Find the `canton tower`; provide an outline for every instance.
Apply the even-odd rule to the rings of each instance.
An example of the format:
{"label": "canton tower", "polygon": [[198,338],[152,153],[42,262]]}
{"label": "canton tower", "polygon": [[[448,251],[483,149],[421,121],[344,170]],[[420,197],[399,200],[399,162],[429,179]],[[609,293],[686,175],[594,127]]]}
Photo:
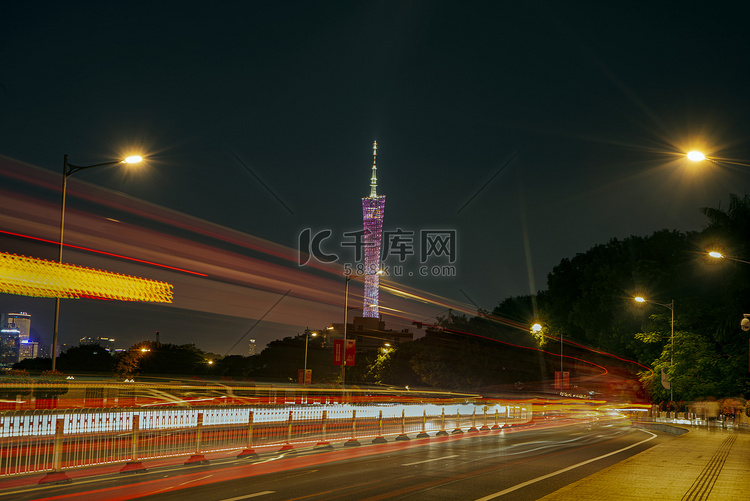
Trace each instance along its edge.
{"label": "canton tower", "polygon": [[369,196],[362,199],[364,234],[365,265],[364,270],[365,276],[363,317],[370,318],[379,318],[379,275],[381,250],[382,226],[384,214],[385,196],[378,196],[376,191],[377,185],[377,141],[373,142],[373,162]]}

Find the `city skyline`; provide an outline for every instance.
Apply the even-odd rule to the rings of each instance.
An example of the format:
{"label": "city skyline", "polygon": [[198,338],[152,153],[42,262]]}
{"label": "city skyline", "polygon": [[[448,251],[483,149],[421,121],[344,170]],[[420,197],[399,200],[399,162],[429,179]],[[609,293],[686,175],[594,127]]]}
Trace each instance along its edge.
{"label": "city skyline", "polygon": [[31,331],[31,315],[23,311],[17,312],[2,312],[0,315],[2,322],[0,322],[0,367],[9,368],[14,363],[30,358],[36,358],[40,353],[40,344],[37,339],[32,339],[30,335]]}
{"label": "city skyline", "polygon": [[740,5],[654,2],[523,2],[423,0],[136,1],[126,2],[8,2],[0,44],[0,353],[3,494],[11,498],[360,499],[408,498],[535,499],[690,497],[700,492],[736,500],[745,496],[750,417],[748,357],[750,233],[750,37]]}
{"label": "city skyline", "polygon": [[[50,3],[43,12],[21,3],[9,6],[4,71],[0,91],[0,250],[54,260],[59,232],[61,169],[65,153],[74,165],[92,165],[141,152],[142,164],[88,170],[69,178],[65,233],[66,262],[174,284],[175,304],[162,306],[81,299],[61,302],[60,341],[70,343],[85,335],[136,341],[160,331],[164,342],[209,342],[211,351],[224,354],[251,329],[259,345],[343,318],[345,266],[358,263],[346,234],[362,230],[361,199],[373,138],[381,145],[379,191],[389,196],[383,235],[399,233],[412,238],[382,263],[391,273],[380,277],[379,311],[393,328],[445,314],[449,307],[462,311],[492,310],[503,299],[545,290],[547,274],[563,260],[613,239],[668,229],[694,232],[708,223],[699,208],[725,206],[731,192],[743,193],[749,174],[746,168],[691,162],[683,156],[694,148],[714,157],[750,160],[750,104],[746,96],[746,34],[738,19],[721,9],[705,13],[699,29],[693,12],[660,5],[646,7],[480,4],[462,6],[440,1],[408,4],[330,2],[224,6],[182,2],[177,18],[172,7],[160,3],[133,10],[102,4],[95,9]],[[30,311],[42,336],[51,336],[51,301],[1,295],[0,311]],[[300,240],[305,231],[322,237],[321,252],[338,260],[299,264]],[[428,256],[430,231],[454,236],[455,250],[451,258]],[[387,291],[385,284],[429,294],[434,303],[411,301]],[[353,280],[351,304],[365,305],[362,280]],[[59,24],[88,37],[55,37]],[[233,353],[246,353],[244,340]],[[384,237],[383,251],[394,251]]]}

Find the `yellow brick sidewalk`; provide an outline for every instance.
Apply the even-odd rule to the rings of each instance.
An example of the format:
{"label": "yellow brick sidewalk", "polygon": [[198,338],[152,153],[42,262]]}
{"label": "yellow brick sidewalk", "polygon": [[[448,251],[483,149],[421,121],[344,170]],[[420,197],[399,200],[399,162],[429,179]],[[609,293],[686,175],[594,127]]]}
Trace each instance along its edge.
{"label": "yellow brick sidewalk", "polygon": [[691,501],[695,500],[718,501],[750,500],[750,433],[743,431],[686,427],[691,431],[670,439],[617,464],[558,490],[541,499],[545,501],[595,501],[607,500],[638,501],[642,500],[657,501]]}

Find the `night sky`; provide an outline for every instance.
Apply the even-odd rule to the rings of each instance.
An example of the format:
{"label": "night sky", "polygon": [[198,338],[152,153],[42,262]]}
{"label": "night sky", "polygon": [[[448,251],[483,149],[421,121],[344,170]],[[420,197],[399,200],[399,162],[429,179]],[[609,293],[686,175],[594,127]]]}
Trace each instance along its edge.
{"label": "night sky", "polygon": [[[59,194],[63,153],[76,165],[90,165],[140,152],[147,160],[135,171],[113,166],[79,173],[69,179],[65,242],[207,274],[203,277],[81,251],[66,250],[64,261],[174,283],[175,301],[171,306],[64,299],[61,309],[60,342],[73,344],[82,336],[109,335],[123,348],[160,330],[161,342],[192,343],[213,353],[246,353],[248,337],[256,338],[260,348],[271,340],[342,320],[344,287],[340,266],[354,260],[352,248],[340,248],[344,233],[361,229],[361,197],[369,195],[372,141],[378,140],[378,193],[386,195],[384,230],[414,231],[414,255],[385,262],[403,266],[404,273],[387,281],[447,299],[431,305],[382,295],[382,304],[404,318],[383,317],[393,329],[443,313],[450,306],[460,310],[491,309],[506,297],[545,290],[547,274],[562,260],[609,240],[666,229],[700,230],[707,222],[697,209],[727,203],[730,193],[746,194],[750,174],[745,167],[688,163],[683,154],[695,148],[715,157],[750,163],[750,56],[745,13],[718,2],[694,11],[688,3],[588,2],[446,2],[442,1],[342,2],[130,2],[28,2],[6,7],[0,38],[0,229],[55,241],[59,223]],[[456,230],[455,276],[418,277],[421,230]],[[0,294],[0,312],[28,311],[42,341],[51,342],[53,300]],[[342,257],[336,265],[298,266],[298,236],[306,229],[332,232],[323,249]],[[1,251],[56,260],[56,245],[0,235]],[[289,290],[288,296],[244,339],[243,335]],[[353,286],[351,302],[360,304],[361,289]]]}

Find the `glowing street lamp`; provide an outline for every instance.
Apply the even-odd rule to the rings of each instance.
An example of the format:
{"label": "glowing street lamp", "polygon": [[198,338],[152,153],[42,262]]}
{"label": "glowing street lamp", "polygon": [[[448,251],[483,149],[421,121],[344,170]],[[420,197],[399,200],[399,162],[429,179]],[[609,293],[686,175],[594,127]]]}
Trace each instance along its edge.
{"label": "glowing street lamp", "polygon": [[735,161],[716,157],[705,156],[702,152],[698,151],[691,151],[685,155],[690,160],[696,162],[704,161],[708,161],[713,163],[717,165],[726,164],[730,164],[748,167],[750,167],[750,164]]}
{"label": "glowing street lamp", "polygon": [[748,264],[750,264],[750,261],[747,261],[732,257],[723,255],[723,254],[717,251],[711,251],[707,253],[711,257],[717,259],[726,259],[737,262]]}
{"label": "glowing street lamp", "polygon": [[[79,166],[73,165],[68,162],[68,156],[67,153],[64,157],[61,199],[61,210],[59,240],[59,263],[63,264],[64,229],[67,183],[68,177],[82,170],[119,164],[130,164],[142,162],[142,156],[130,156],[124,159],[117,160],[86,166]],[[60,298],[56,296],[55,305],[52,351],[52,370],[54,371],[56,367],[56,360],[58,340],[59,310],[60,302]]]}
{"label": "glowing street lamp", "polygon": [[[649,303],[654,304],[665,307],[671,310],[671,333],[670,338],[671,348],[670,353],[671,357],[670,364],[670,372],[674,371],[673,370],[674,364],[674,359],[673,355],[674,351],[674,299],[669,303],[659,303],[652,301],[646,299],[640,296],[638,296],[633,299],[637,302],[642,303]],[[670,377],[670,401],[674,401],[673,394],[673,385]]]}

